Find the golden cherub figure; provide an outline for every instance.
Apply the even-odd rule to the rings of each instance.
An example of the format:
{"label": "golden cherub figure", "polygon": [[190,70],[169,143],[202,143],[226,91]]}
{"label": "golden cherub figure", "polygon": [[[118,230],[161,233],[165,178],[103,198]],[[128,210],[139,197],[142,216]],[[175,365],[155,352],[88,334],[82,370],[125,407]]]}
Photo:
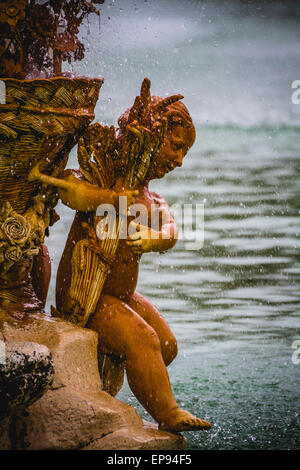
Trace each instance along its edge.
{"label": "golden cherub figure", "polygon": [[[140,258],[144,252],[163,252],[173,247],[177,240],[177,227],[164,198],[149,189],[149,181],[162,177],[183,163],[183,158],[195,141],[195,129],[187,108],[181,101],[183,95],[175,95],[164,99],[150,95],[150,80],[144,79],[140,94],[136,99],[134,105],[119,118],[119,131],[98,124],[91,126],[79,144],[79,155],[80,171],[66,172],[63,180],[52,179],[33,170],[31,177],[58,186],[59,195],[66,204],[77,210],[60,263],[57,275],[56,306],[58,315],[84,325],[98,333],[100,351],[104,354],[111,354],[125,365],[129,385],[134,394],[143,406],[158,423],[160,428],[177,432],[210,428],[211,424],[180,408],[173,395],[166,367],[173,361],[177,354],[177,342],[165,319],[152,303],[136,291]],[[100,240],[95,236],[98,218],[95,212],[100,203],[109,203],[116,207],[120,195],[128,196],[128,207],[133,202],[144,205],[148,214],[149,224],[136,226],[129,215],[127,219],[128,226],[139,228],[125,239],[118,237],[112,241]],[[156,210],[164,215],[156,231],[151,226],[151,217]],[[120,234],[120,221],[125,218],[119,217],[116,233]]]}

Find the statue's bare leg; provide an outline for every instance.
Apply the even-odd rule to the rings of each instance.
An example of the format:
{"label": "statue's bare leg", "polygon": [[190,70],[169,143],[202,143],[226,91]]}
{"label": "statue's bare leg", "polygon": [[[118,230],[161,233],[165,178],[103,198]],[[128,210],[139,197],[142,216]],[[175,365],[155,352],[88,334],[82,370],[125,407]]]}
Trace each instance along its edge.
{"label": "statue's bare leg", "polygon": [[144,319],[148,325],[149,325],[154,329],[158,336],[160,341],[162,355],[166,366],[167,366],[174,360],[177,355],[177,342],[175,337],[170,329],[169,325],[163,317],[155,306],[147,299],[139,293],[135,292],[128,303],[128,305]]}
{"label": "statue's bare leg", "polygon": [[129,385],[134,394],[143,406],[159,424],[161,429],[166,429],[175,431],[196,430],[212,426],[208,422],[197,418],[184,410],[180,410],[176,402],[171,389],[169,378],[162,355],[160,341],[157,333],[139,314],[126,304],[115,297],[103,295],[96,312],[86,326],[98,332],[100,342],[115,354],[125,358],[126,362],[126,372]]}

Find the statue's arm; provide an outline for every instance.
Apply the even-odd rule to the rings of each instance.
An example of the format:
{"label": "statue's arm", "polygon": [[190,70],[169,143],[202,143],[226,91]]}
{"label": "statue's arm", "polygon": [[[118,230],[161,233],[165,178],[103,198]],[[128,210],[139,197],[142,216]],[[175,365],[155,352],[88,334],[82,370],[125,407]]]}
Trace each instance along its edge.
{"label": "statue's arm", "polygon": [[59,182],[55,181],[52,183],[56,183],[59,196],[63,203],[72,209],[84,212],[96,211],[99,205],[104,203],[116,206],[118,201],[118,195],[114,190],[101,188],[88,182],[83,180],[83,178],[79,177],[79,172],[69,170],[65,170],[62,175]]}
{"label": "statue's arm", "polygon": [[134,198],[138,193],[138,191],[126,190],[121,190],[118,193],[111,189],[100,188],[99,186],[90,183],[79,177],[79,172],[71,170],[65,170],[62,174],[60,178],[53,177],[39,172],[39,167],[34,167],[28,177],[28,181],[35,181],[37,180],[47,185],[56,186],[58,194],[64,204],[75,210],[83,212],[89,212],[96,211],[100,204],[112,204],[113,206],[117,206],[119,196],[127,196],[129,205],[133,202]]}
{"label": "statue's arm", "polygon": [[152,197],[156,204],[158,204],[161,217],[159,229],[159,237],[158,250],[156,251],[162,252],[166,251],[174,247],[177,242],[178,236],[178,230],[177,225],[170,211],[169,205],[164,198],[155,192],[151,192]]}

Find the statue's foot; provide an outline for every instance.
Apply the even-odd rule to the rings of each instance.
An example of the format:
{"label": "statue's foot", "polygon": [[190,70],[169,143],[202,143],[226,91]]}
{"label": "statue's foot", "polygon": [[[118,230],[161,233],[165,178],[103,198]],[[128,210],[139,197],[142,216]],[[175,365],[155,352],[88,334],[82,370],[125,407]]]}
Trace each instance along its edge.
{"label": "statue's foot", "polygon": [[178,408],[171,413],[166,420],[160,423],[159,429],[177,432],[186,431],[197,431],[203,429],[208,429],[212,426],[209,422],[196,417],[190,413],[184,410]]}

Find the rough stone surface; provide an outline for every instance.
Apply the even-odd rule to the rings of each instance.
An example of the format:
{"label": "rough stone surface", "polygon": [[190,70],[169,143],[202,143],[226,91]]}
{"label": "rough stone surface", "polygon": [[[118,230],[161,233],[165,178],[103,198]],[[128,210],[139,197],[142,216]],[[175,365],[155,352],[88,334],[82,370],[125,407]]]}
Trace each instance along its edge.
{"label": "rough stone surface", "polygon": [[77,327],[68,322],[38,314],[23,321],[14,320],[8,317],[6,313],[0,311],[0,328],[8,348],[12,342],[34,342],[45,346],[51,351],[55,374],[52,386],[39,400],[29,406],[24,413],[20,413],[10,421],[6,420],[2,427],[6,438],[0,441],[0,449],[10,444],[11,448],[36,450],[43,449],[177,449],[186,449],[186,439],[179,435],[163,432],[145,424],[134,408],[125,404],[102,391],[97,362],[97,334],[90,330]]}
{"label": "rough stone surface", "polygon": [[41,397],[52,383],[54,374],[54,369],[51,354],[49,350],[46,346],[31,342],[12,342],[5,345],[5,354],[4,360],[0,365],[0,419],[22,410]]}
{"label": "rough stone surface", "polygon": [[[98,396],[83,395],[66,388],[60,388],[62,389],[50,391],[46,394],[37,402],[27,409],[28,416],[19,418],[16,427],[19,438],[16,446],[20,449],[26,448],[30,450],[45,449],[77,449],[88,443],[92,442],[95,438],[100,439],[103,435],[117,431],[122,423],[122,417],[119,412],[118,407],[109,406],[109,397],[99,392]],[[139,416],[132,415],[129,423],[141,425]],[[20,431],[26,427],[26,433]]]}
{"label": "rough stone surface", "polygon": [[6,342],[31,341],[47,346],[51,352],[55,366],[55,374],[53,386],[55,388],[63,386],[67,386],[79,391],[98,391],[101,386],[97,363],[95,360],[95,352],[97,349],[97,334],[90,330],[77,327],[70,323],[41,314],[37,314],[23,321],[19,321],[6,317],[6,321],[3,321],[2,332]]}
{"label": "rough stone surface", "polygon": [[129,428],[122,428],[98,440],[96,440],[81,450],[162,450],[166,449],[171,450],[186,450],[186,440],[181,436],[158,430],[157,426],[144,422],[143,428],[133,426]]}

